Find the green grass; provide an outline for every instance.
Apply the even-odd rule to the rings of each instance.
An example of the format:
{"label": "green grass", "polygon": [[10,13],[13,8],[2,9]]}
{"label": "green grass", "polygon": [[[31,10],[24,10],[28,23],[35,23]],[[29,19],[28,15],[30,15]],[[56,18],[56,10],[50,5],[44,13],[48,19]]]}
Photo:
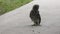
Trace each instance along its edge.
{"label": "green grass", "polygon": [[12,10],[17,8],[27,3],[33,1],[31,0],[0,0],[0,15],[1,15]]}

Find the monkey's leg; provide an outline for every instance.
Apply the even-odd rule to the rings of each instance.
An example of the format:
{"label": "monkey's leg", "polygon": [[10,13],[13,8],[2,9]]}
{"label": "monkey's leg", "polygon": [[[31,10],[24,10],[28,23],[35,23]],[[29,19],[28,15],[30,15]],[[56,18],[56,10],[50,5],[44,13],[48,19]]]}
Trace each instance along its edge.
{"label": "monkey's leg", "polygon": [[39,18],[36,22],[37,25],[41,25],[40,24]]}
{"label": "monkey's leg", "polygon": [[39,25],[41,23],[41,19],[39,19]]}
{"label": "monkey's leg", "polygon": [[35,23],[31,26],[37,26],[37,21],[35,20],[32,21]]}
{"label": "monkey's leg", "polygon": [[34,20],[34,22],[33,26],[39,26],[40,24],[39,25],[39,20]]}

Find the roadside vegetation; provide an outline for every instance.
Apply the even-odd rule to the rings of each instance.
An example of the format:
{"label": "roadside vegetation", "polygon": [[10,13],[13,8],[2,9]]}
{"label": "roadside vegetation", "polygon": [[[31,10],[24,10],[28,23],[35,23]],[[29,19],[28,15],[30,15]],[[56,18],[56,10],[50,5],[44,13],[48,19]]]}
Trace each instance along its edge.
{"label": "roadside vegetation", "polygon": [[32,1],[33,0],[0,0],[0,15],[4,14],[5,13],[10,11],[19,7]]}

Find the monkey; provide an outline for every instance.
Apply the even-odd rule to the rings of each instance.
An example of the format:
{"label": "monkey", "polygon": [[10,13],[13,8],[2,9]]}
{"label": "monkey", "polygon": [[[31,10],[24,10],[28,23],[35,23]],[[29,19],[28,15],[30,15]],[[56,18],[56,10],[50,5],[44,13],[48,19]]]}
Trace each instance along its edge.
{"label": "monkey", "polygon": [[39,7],[39,5],[35,4],[37,5],[34,5],[30,13],[30,16],[31,20],[35,23],[31,26],[36,26],[40,25],[41,21],[41,17],[39,13],[39,9],[38,11]]}

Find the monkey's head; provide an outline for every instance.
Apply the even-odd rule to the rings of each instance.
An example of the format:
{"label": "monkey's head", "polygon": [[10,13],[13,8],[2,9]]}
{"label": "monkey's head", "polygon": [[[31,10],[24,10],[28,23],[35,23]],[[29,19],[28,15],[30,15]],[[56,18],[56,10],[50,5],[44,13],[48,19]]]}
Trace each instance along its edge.
{"label": "monkey's head", "polygon": [[33,10],[38,10],[39,9],[39,5],[34,5],[33,8]]}

